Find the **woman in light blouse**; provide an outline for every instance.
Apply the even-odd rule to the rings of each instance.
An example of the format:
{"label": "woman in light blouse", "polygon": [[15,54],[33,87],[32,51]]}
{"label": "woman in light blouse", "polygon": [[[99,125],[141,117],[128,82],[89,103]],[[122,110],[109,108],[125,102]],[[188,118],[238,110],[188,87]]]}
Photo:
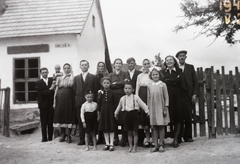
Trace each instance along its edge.
{"label": "woman in light blouse", "polygon": [[[56,88],[54,98],[54,108],[55,108],[54,112],[54,116],[53,127],[57,128],[61,128],[61,137],[59,141],[62,142],[65,140],[66,136],[67,136],[67,142],[71,144],[71,138],[70,133],[71,135],[71,130],[75,124],[75,101],[73,87],[73,77],[71,68],[70,64],[66,63],[63,67],[64,72],[64,76],[58,78],[56,84]],[[67,135],[65,133],[66,128],[67,130]]]}
{"label": "woman in light blouse", "polygon": [[[144,59],[142,69],[143,69],[143,73],[139,74],[137,78],[136,87],[136,91],[135,93],[141,98],[143,102],[147,104],[147,87],[151,80],[149,76],[151,65],[151,61],[148,59]],[[150,145],[150,122],[149,118],[145,112],[141,109],[140,110],[140,116],[139,129],[144,129],[145,131],[146,138],[146,142],[144,144],[145,147],[149,147]]]}

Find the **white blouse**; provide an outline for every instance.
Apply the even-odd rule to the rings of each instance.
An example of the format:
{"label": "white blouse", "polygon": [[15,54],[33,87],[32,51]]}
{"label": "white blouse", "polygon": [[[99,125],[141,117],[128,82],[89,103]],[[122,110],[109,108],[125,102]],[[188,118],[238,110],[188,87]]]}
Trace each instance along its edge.
{"label": "white blouse", "polygon": [[142,73],[138,75],[136,85],[136,93],[135,91],[136,95],[138,95],[139,89],[141,86],[148,86],[150,84],[151,80],[149,76],[149,73]]}

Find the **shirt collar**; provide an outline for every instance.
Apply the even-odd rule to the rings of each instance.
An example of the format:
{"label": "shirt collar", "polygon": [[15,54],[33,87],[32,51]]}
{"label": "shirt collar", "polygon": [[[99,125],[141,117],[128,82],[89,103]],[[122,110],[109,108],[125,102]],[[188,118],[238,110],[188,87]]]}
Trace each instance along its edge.
{"label": "shirt collar", "polygon": [[135,69],[131,70],[128,70],[129,73],[135,73]]}
{"label": "shirt collar", "polygon": [[[173,71],[171,70],[176,71],[176,68],[174,66],[173,69],[170,70]],[[166,72],[171,69],[167,68],[166,68],[165,72]]]}
{"label": "shirt collar", "polygon": [[87,72],[82,72],[82,75],[87,75],[88,74],[88,70]]}
{"label": "shirt collar", "polygon": [[186,63],[180,64],[179,62],[179,66],[185,66]]}
{"label": "shirt collar", "polygon": [[152,82],[152,85],[158,85],[162,82],[160,81],[156,82]]}

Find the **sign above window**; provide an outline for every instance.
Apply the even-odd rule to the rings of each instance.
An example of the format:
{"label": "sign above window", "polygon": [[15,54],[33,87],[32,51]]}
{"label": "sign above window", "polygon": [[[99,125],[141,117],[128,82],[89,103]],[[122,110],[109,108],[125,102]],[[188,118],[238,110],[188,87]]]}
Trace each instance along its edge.
{"label": "sign above window", "polygon": [[38,45],[32,45],[16,46],[11,46],[7,47],[7,52],[9,55],[16,54],[20,54],[35,53],[40,53],[49,52],[49,45],[47,44],[42,44]]}

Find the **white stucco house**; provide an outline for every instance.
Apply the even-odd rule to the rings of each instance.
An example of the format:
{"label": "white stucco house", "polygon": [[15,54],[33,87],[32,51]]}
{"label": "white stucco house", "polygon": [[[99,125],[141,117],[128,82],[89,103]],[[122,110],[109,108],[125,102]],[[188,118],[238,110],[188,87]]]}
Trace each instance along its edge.
{"label": "white stucco house", "polygon": [[5,11],[0,16],[0,76],[2,88],[11,87],[11,109],[28,108],[33,108],[37,107],[37,94],[35,88],[35,82],[40,78],[39,69],[46,66],[49,70],[49,77],[54,73],[54,66],[57,64],[71,63],[74,75],[80,74],[79,64],[80,60],[84,59],[88,60],[90,64],[90,72],[95,74],[97,62],[104,61],[110,65],[110,61],[101,8],[99,0],[5,0]]}

